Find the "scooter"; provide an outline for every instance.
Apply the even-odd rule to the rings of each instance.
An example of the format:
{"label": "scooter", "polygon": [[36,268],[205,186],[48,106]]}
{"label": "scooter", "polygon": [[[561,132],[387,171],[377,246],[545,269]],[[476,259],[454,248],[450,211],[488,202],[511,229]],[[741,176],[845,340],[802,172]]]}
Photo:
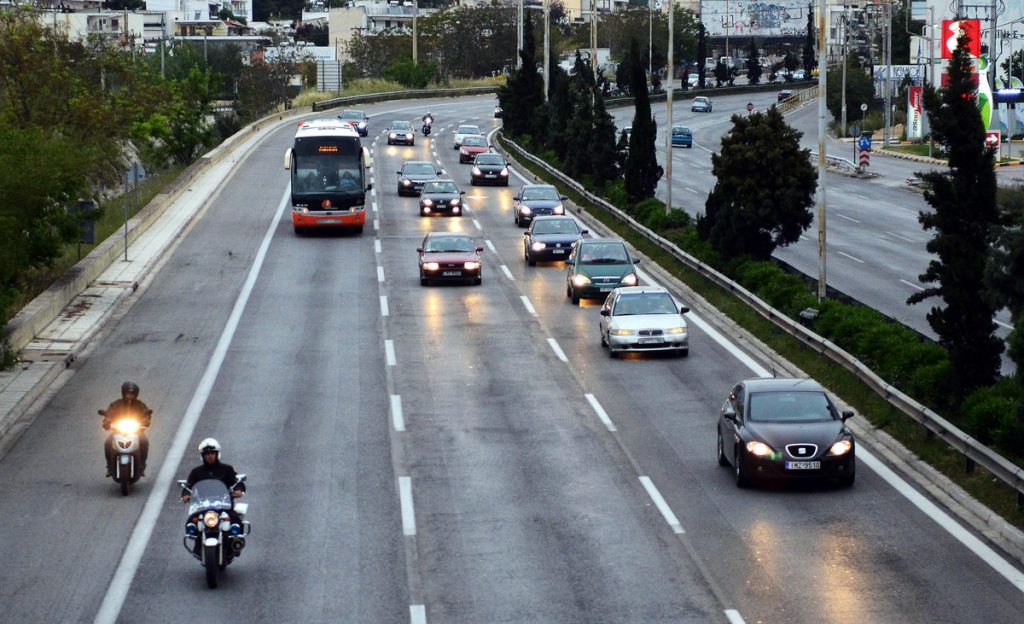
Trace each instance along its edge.
{"label": "scooter", "polygon": [[[127,496],[133,484],[141,477],[140,437],[145,429],[137,417],[125,415],[110,423],[111,434],[108,438],[112,448],[111,477],[115,482],[119,483],[122,496]],[[98,410],[99,415],[106,415],[106,410]]]}
{"label": "scooter", "polygon": [[424,121],[424,123],[421,129],[423,135],[426,136],[430,134],[433,121],[433,117],[427,117]]}
{"label": "scooter", "polygon": [[244,519],[247,512],[247,503],[236,502],[232,494],[236,487],[247,479],[245,474],[239,474],[236,482],[230,489],[218,479],[207,479],[196,482],[190,490],[186,480],[178,480],[179,485],[190,495],[189,508],[182,545],[203,565],[208,588],[215,589],[218,585],[218,576],[242,551],[246,543],[245,537],[252,531],[249,522]]}

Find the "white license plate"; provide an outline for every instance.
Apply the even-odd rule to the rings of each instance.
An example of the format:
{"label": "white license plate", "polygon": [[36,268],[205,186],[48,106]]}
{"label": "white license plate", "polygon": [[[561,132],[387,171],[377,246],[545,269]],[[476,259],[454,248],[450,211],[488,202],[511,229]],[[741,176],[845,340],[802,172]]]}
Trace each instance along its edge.
{"label": "white license plate", "polygon": [[462,275],[462,271],[443,271],[441,276],[450,277],[457,277]]}
{"label": "white license plate", "polygon": [[551,253],[558,254],[563,254],[567,251],[564,249],[555,249],[551,251],[553,252]]}
{"label": "white license plate", "polygon": [[339,224],[343,223],[341,219],[320,219],[319,218],[318,223],[325,224]]}
{"label": "white license plate", "polygon": [[485,177],[488,178],[495,178],[497,174],[485,174]]}
{"label": "white license plate", "polygon": [[784,463],[787,470],[815,470],[820,469],[821,465],[820,461],[788,461]]}
{"label": "white license plate", "polygon": [[599,292],[611,292],[613,289],[613,287],[601,287],[599,290]]}
{"label": "white license plate", "polygon": [[663,338],[657,337],[643,337],[638,339],[639,344],[657,344],[663,342]]}

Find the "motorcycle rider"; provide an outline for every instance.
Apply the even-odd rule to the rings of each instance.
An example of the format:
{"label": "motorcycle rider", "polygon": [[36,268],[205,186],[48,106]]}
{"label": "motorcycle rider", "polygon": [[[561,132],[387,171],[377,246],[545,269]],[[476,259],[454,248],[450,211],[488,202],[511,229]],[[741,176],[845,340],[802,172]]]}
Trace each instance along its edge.
{"label": "motorcycle rider", "polygon": [[[140,460],[139,475],[144,477],[149,447],[148,439],[145,434],[145,428],[150,427],[152,411],[145,403],[138,399],[139,393],[139,386],[131,381],[125,381],[122,385],[121,390],[122,398],[111,403],[106,410],[102,423],[103,429],[109,431],[113,422],[127,416],[137,418],[143,428],[139,432],[139,448]],[[112,448],[112,433],[106,439],[104,453],[106,460],[106,477],[111,477],[113,473],[112,468],[113,453]]]}
{"label": "motorcycle rider", "polygon": [[430,125],[433,123],[433,119],[432,114],[429,112],[422,117],[423,124],[426,125]]}
{"label": "motorcycle rider", "polygon": [[187,489],[183,488],[181,495],[182,502],[187,503],[190,498],[189,491],[196,482],[207,479],[216,479],[222,481],[230,489],[232,497],[237,498],[243,495],[246,488],[244,482],[236,484],[237,480],[237,474],[233,466],[220,462],[221,447],[218,441],[212,438],[206,438],[200,442],[198,447],[203,463],[190,471],[186,485]]}

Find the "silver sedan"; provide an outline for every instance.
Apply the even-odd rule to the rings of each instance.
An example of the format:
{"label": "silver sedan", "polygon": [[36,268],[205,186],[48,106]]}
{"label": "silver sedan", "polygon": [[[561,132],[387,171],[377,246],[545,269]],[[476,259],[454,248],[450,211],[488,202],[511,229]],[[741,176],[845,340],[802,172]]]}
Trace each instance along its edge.
{"label": "silver sedan", "polygon": [[679,306],[665,288],[654,286],[617,287],[608,296],[601,310],[599,323],[602,346],[608,348],[610,357],[615,358],[620,351],[672,351],[681,356],[688,356],[688,327],[683,315],[690,311],[687,307]]}

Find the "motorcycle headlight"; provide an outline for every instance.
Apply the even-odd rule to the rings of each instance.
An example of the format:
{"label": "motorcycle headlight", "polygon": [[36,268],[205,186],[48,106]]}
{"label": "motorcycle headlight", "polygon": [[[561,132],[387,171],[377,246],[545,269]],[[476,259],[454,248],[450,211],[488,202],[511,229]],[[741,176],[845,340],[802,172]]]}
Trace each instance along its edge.
{"label": "motorcycle headlight", "polygon": [[553,214],[558,215],[563,215],[564,213],[564,209],[563,205],[559,204],[559,205],[555,206],[553,210]]}
{"label": "motorcycle headlight", "polygon": [[541,242],[534,242],[531,247],[535,251],[540,251],[545,249],[546,247],[545,243]]}
{"label": "motorcycle headlight", "polygon": [[756,456],[762,457],[771,455],[774,451],[769,446],[759,441],[751,441],[746,444],[747,451]]}
{"label": "motorcycle headlight", "polygon": [[464,268],[467,270],[475,270],[480,267],[480,263],[476,261],[469,261],[464,263]]}
{"label": "motorcycle headlight", "polygon": [[117,432],[123,435],[133,435],[137,433],[141,427],[140,423],[133,418],[123,418],[116,421],[111,425]]}
{"label": "motorcycle headlight", "polygon": [[217,511],[206,511],[203,517],[203,522],[206,527],[211,529],[217,527],[220,521],[220,517]]}
{"label": "motorcycle headlight", "polygon": [[411,181],[408,179],[403,179],[401,183],[402,183],[403,186],[409,186],[411,185]]}
{"label": "motorcycle headlight", "polygon": [[829,455],[836,456],[840,456],[846,454],[852,449],[853,445],[850,440],[840,440],[833,444],[829,450]]}
{"label": "motorcycle headlight", "polygon": [[423,264],[423,269],[426,271],[437,271],[439,268],[439,263],[435,262],[428,262]]}
{"label": "motorcycle headlight", "polygon": [[668,334],[684,334],[688,333],[688,327],[676,327],[670,328],[665,332]]}
{"label": "motorcycle headlight", "polygon": [[474,166],[472,170],[472,175],[478,176],[482,174],[481,170],[478,167]]}
{"label": "motorcycle headlight", "polygon": [[506,177],[509,175],[508,170],[507,168],[503,168],[500,173],[501,176]]}
{"label": "motorcycle headlight", "polygon": [[613,329],[608,332],[612,335],[623,336],[634,335],[636,331],[629,329]]}
{"label": "motorcycle headlight", "polygon": [[433,201],[432,200],[428,198],[424,198],[422,201],[422,205],[426,207],[429,207],[433,205]]}
{"label": "motorcycle headlight", "polygon": [[624,284],[628,286],[635,286],[638,281],[637,277],[635,273],[630,273],[623,277],[621,281]]}
{"label": "motorcycle headlight", "polygon": [[573,276],[572,281],[575,286],[580,287],[584,286],[590,283],[592,281],[585,275],[581,274],[577,274]]}

